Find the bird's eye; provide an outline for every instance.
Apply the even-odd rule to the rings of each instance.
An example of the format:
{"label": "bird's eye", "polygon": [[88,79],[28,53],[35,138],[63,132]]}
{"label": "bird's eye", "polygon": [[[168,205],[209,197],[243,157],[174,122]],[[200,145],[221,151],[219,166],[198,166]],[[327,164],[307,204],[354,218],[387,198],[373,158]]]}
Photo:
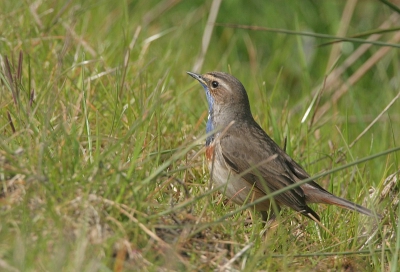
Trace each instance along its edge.
{"label": "bird's eye", "polygon": [[220,85],[219,84],[217,81],[213,81],[212,83],[212,87],[215,88],[216,88]]}

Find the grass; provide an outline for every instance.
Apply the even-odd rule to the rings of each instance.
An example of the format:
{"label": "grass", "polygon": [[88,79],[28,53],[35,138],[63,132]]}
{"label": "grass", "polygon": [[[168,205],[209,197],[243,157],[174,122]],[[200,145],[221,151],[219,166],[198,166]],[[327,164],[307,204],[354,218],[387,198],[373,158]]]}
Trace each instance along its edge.
{"label": "grass", "polygon": [[[400,116],[398,48],[389,45],[398,43],[398,17],[395,9],[382,1],[344,1],[247,3],[240,1],[223,1],[217,11],[217,23],[281,29],[276,32],[217,26],[205,31],[212,1],[51,1],[2,1],[0,18],[1,137],[0,146],[0,270],[5,271],[186,271],[233,270],[254,271],[398,271],[400,241],[398,197]],[[335,207],[313,205],[326,229],[285,208],[274,225],[264,229],[257,213],[230,203],[210,185],[209,174],[203,157],[207,106],[202,88],[184,73],[192,70],[200,55],[203,35],[211,35],[200,72],[219,70],[231,72],[246,86],[255,118],[279,145],[283,146],[287,137],[286,151],[315,176],[321,175],[317,182],[333,193],[369,207],[384,215],[381,222]],[[350,41],[333,43],[316,35],[304,36],[304,32],[362,39],[374,39],[384,45]],[[329,175],[321,176],[334,168]]]}

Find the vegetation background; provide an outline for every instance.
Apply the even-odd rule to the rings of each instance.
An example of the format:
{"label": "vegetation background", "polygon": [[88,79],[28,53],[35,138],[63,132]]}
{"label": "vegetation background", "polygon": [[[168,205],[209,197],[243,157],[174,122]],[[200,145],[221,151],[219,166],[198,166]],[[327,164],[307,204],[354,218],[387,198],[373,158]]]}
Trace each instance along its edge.
{"label": "vegetation background", "polygon": [[[0,270],[7,271],[312,271],[398,271],[400,243],[398,196],[400,115],[399,1],[356,0],[342,1],[238,1],[163,0],[133,1],[77,0],[15,1],[0,2],[0,181]],[[241,210],[212,189],[203,156],[207,103],[201,87],[185,71],[206,72],[214,70],[227,71],[239,78],[247,89],[255,118],[281,147],[287,138],[286,151],[314,175],[341,167],[345,168],[317,179],[320,184],[333,193],[369,207],[384,215],[384,219],[379,221],[335,207],[313,206],[320,215],[326,229],[286,208],[272,227],[264,229],[258,214],[248,210]],[[279,29],[242,29],[238,25]],[[353,38],[358,40],[334,40],[332,36]]]}

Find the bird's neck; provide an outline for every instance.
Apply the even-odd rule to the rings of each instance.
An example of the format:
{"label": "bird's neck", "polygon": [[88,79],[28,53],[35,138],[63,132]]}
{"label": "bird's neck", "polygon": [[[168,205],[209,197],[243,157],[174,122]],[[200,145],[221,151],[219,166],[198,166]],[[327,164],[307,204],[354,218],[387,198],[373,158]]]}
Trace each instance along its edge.
{"label": "bird's neck", "polygon": [[[206,126],[206,133],[208,134],[216,129],[219,131],[223,131],[226,127],[231,126],[235,126],[232,122],[236,124],[241,123],[239,124],[244,124],[250,122],[255,122],[252,115],[250,111],[232,111],[228,108],[214,107],[210,109]],[[215,138],[217,133],[213,133],[206,138],[206,146],[208,146],[212,143]]]}
{"label": "bird's neck", "polygon": [[[213,117],[213,112],[211,110],[209,111],[208,120],[206,126],[206,132],[207,134],[214,130]],[[212,142],[214,139],[214,134],[210,135],[206,138],[206,146],[209,146]]]}

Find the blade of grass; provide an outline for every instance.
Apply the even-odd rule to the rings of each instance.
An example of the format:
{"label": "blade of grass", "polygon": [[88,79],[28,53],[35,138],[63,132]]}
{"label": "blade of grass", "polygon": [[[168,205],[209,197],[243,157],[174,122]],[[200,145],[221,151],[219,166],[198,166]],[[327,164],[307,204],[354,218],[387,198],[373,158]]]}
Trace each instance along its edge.
{"label": "blade of grass", "polygon": [[275,33],[282,33],[290,35],[308,36],[317,38],[330,39],[346,41],[357,43],[365,44],[369,44],[386,47],[400,48],[400,44],[393,43],[393,41],[389,42],[374,41],[372,40],[355,38],[345,37],[340,37],[326,34],[307,32],[299,31],[295,31],[284,29],[269,28],[265,27],[257,26],[244,25],[228,24],[217,23],[214,25],[222,27],[240,29],[244,29],[256,31],[263,31]]}

